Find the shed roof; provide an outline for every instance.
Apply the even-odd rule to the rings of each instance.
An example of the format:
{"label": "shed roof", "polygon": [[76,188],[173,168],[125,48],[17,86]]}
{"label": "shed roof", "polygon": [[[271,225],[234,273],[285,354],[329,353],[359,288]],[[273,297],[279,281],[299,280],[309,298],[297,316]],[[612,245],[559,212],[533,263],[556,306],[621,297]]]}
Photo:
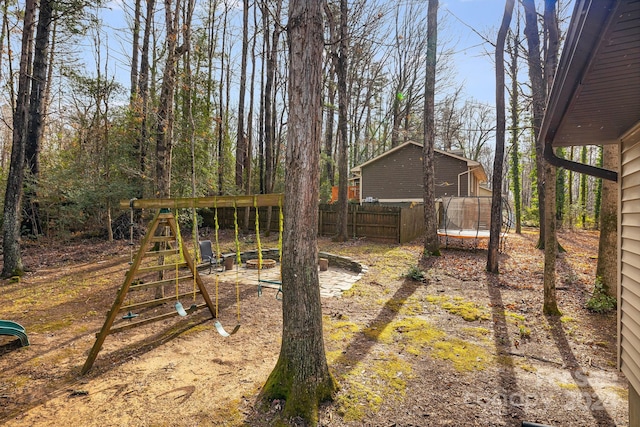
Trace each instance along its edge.
{"label": "shed roof", "polygon": [[572,19],[549,99],[540,134],[542,141],[555,147],[577,145],[600,145],[618,143],[623,134],[640,120],[640,0],[576,0]]}
{"label": "shed roof", "polygon": [[[468,168],[472,170],[477,179],[482,182],[487,182],[487,175],[481,163],[443,150],[435,149],[434,151],[440,154],[448,156],[466,162]],[[413,145],[422,148],[422,144],[412,141],[408,141],[395,147],[355,167],[351,168],[351,172],[357,174],[361,173],[361,168],[379,160],[391,154],[408,146]]]}

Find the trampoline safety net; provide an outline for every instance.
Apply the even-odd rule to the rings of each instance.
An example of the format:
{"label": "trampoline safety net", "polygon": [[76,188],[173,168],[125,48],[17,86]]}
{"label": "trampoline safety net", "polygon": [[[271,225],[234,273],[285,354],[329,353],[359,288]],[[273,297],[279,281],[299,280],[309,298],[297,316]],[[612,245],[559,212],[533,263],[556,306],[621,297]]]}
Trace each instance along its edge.
{"label": "trampoline safety net", "polygon": [[[449,243],[448,238],[465,239],[475,239],[477,244],[477,239],[488,239],[490,235],[491,211],[491,197],[443,197],[438,212],[438,234],[445,239],[445,244]],[[510,227],[510,216],[508,204],[503,201],[502,208],[503,214],[502,235],[503,237]]]}

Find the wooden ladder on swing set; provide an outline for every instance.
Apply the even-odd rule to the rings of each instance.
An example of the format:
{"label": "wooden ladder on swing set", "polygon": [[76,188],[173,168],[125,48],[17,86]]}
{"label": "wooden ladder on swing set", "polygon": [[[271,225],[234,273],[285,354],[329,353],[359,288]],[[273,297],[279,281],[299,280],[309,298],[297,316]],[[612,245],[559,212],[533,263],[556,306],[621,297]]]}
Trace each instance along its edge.
{"label": "wooden ladder on swing set", "polygon": [[[215,307],[198,273],[196,264],[184,245],[180,235],[179,227],[173,214],[170,209],[161,208],[155,216],[147,232],[135,257],[131,261],[123,284],[119,289],[115,300],[100,331],[96,336],[96,340],[81,371],[81,375],[86,374],[91,368],[105,340],[107,335],[175,316],[181,316],[208,307],[213,319],[216,317]],[[131,292],[157,289],[171,284],[175,285],[175,294],[158,298],[126,303],[126,299],[131,301]],[[163,313],[149,317],[137,319],[139,315],[133,312],[167,304],[175,301],[175,307],[172,303],[168,312],[166,308]],[[144,283],[140,277],[160,271],[162,278]],[[180,298],[193,296],[194,303],[185,311],[180,302]],[[179,292],[179,285],[188,282],[194,285],[190,292]],[[151,257],[159,260],[157,264],[143,263]],[[180,275],[180,268],[188,267],[189,273],[185,275]],[[196,295],[200,295],[204,298],[202,303],[196,305]],[[123,320],[117,322],[118,316]],[[165,272],[170,276],[165,278]],[[131,218],[131,227],[134,225]],[[156,231],[163,230],[162,234]]]}

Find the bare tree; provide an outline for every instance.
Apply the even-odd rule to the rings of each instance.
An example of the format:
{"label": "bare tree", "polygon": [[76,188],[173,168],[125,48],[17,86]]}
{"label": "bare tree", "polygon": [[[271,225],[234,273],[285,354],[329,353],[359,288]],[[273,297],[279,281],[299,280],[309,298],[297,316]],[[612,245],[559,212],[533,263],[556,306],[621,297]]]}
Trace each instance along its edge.
{"label": "bare tree", "polygon": [[348,181],[348,152],[347,148],[348,140],[347,118],[348,106],[347,81],[348,34],[347,19],[348,9],[347,4],[347,0],[340,0],[340,30],[339,53],[337,60],[336,72],[338,79],[338,96],[339,100],[338,113],[338,170],[339,174],[338,193],[338,208],[337,235],[334,241],[346,241],[348,238]]}
{"label": "bare tree", "polygon": [[[545,230],[544,239],[545,256],[544,269],[544,294],[543,313],[549,315],[561,315],[557,305],[555,282],[556,274],[556,262],[558,246],[556,228],[556,168],[542,158],[544,174],[543,176],[545,193],[544,202],[544,226]],[[557,64],[559,37],[555,5],[557,0],[545,0],[544,25],[547,35],[547,56],[545,62],[545,75],[547,79],[547,94],[550,89]],[[541,145],[540,140],[536,145]]]}
{"label": "bare tree", "polygon": [[[156,137],[156,166],[157,196],[162,197],[170,197],[171,155],[173,144],[174,106],[174,98],[176,83],[177,61],[185,52],[188,47],[185,44],[178,46],[180,28],[184,32],[190,32],[192,7],[187,15],[188,22],[180,22],[181,0],[176,0],[175,6],[171,0],[165,0],[165,20],[167,31],[166,43],[167,55],[163,76],[159,104],[157,114]],[[190,7],[193,0],[187,0]]]}
{"label": "bare tree", "polygon": [[262,395],[264,399],[284,398],[286,403],[282,412],[285,417],[300,416],[313,424],[317,423],[319,403],[330,398],[337,386],[328,369],[323,340],[321,303],[317,264],[317,243],[319,180],[319,160],[322,126],[322,69],[323,33],[322,0],[291,0],[289,6],[289,18],[288,29],[290,56],[289,91],[289,128],[287,136],[285,191],[285,218],[282,265],[283,309],[283,333],[279,359],[264,387]]}
{"label": "bare tree", "polygon": [[130,90],[131,100],[134,100],[138,92],[138,81],[139,75],[138,71],[139,61],[139,47],[140,31],[142,8],[141,4],[143,0],[135,0],[132,33],[132,52],[130,74]]}
{"label": "bare tree", "polygon": [[534,0],[522,0],[525,14],[525,28],[524,33],[527,39],[528,51],[527,55],[529,72],[529,77],[531,84],[532,108],[533,117],[532,120],[535,145],[537,180],[537,188],[539,204],[540,232],[539,236],[538,247],[543,248],[545,239],[546,224],[544,220],[544,206],[546,198],[544,182],[543,148],[538,137],[543,116],[546,99],[546,86],[544,82],[542,63],[540,57],[540,40],[537,21],[537,14]]}
{"label": "bare tree", "polygon": [[522,201],[520,171],[521,167],[520,163],[519,140],[520,134],[519,107],[519,91],[518,74],[519,68],[518,63],[518,59],[520,44],[520,20],[518,15],[516,22],[516,30],[510,33],[512,36],[507,38],[507,49],[510,57],[509,74],[511,81],[511,89],[509,93],[510,101],[511,129],[510,133],[511,137],[510,167],[509,172],[514,199],[513,199],[515,222],[515,232],[521,235]]}
{"label": "bare tree", "polygon": [[26,0],[23,23],[22,41],[16,105],[13,116],[13,130],[12,149],[10,167],[5,194],[3,224],[3,262],[2,277],[8,277],[16,275],[22,275],[24,270],[20,250],[20,215],[25,165],[25,151],[28,121],[28,101],[30,82],[29,73],[32,56],[32,41],[35,24],[36,0]]}
{"label": "bare tree", "polygon": [[[618,223],[617,212],[617,196],[618,182],[607,180],[602,180],[602,188],[600,218],[600,233],[598,253],[598,258],[596,270],[596,278],[600,280],[604,288],[609,295],[616,297],[617,293],[617,251],[611,249],[617,247],[617,227]],[[603,162],[603,168],[610,170],[617,170],[619,157],[617,144],[604,145]]]}
{"label": "bare tree", "polygon": [[248,44],[248,23],[249,1],[243,0],[243,18],[242,43],[241,66],[239,91],[238,112],[237,135],[235,167],[235,180],[237,191],[244,191],[244,180],[250,178],[246,176],[245,168],[246,164],[245,156],[248,156],[247,147],[247,139],[244,128],[245,95],[246,89],[247,66]]}
{"label": "bare tree", "polygon": [[268,30],[266,22],[268,21],[267,17],[273,14],[273,29],[270,40],[265,36],[267,44],[267,51],[265,85],[263,95],[264,103],[263,107],[264,115],[264,160],[264,177],[264,186],[261,190],[265,193],[269,193],[273,191],[275,176],[275,164],[274,160],[275,156],[276,137],[275,126],[275,90],[278,61],[278,45],[282,28],[280,21],[282,5],[282,0],[277,0],[275,7],[275,11],[270,11],[267,2],[263,1],[262,10],[265,22],[265,26],[263,30],[267,34]]}
{"label": "bare tree", "polygon": [[467,99],[460,113],[461,127],[458,132],[459,139],[458,146],[463,149],[466,157],[487,164],[484,160],[490,153],[490,149],[489,144],[496,131],[494,110],[487,104],[476,101],[472,99]]}
{"label": "bare tree", "polygon": [[437,22],[438,0],[429,0],[427,14],[427,46],[424,105],[424,129],[423,162],[424,208],[425,231],[423,257],[440,256],[439,244],[437,232],[437,220],[435,206],[435,185],[434,168],[435,130],[435,92],[437,37]]}
{"label": "bare tree", "polygon": [[[149,88],[150,76],[150,52],[151,36],[153,25],[153,15],[155,7],[155,0],[148,0],[147,3],[144,34],[143,35],[143,42],[141,56],[140,70],[138,80],[139,87],[138,92],[140,97],[141,109],[140,132],[135,146],[138,157],[139,168],[139,172],[142,177],[146,174],[147,164],[147,154],[149,131],[149,104],[150,92]],[[144,185],[141,185],[139,196],[144,197]]]}
{"label": "bare tree", "polygon": [[220,76],[218,84],[218,93],[219,113],[216,122],[217,126],[218,150],[218,195],[224,194],[224,181],[226,157],[225,154],[225,135],[227,131],[227,115],[224,113],[225,109],[225,99],[223,95],[226,67],[225,69],[226,48],[227,38],[228,14],[229,6],[226,0],[224,0],[223,26],[222,35],[220,72]]}
{"label": "bare tree", "polygon": [[462,91],[462,85],[451,94],[445,97],[438,107],[438,118],[436,123],[438,131],[438,139],[442,148],[446,151],[450,151],[462,141],[461,133],[463,125],[459,109],[457,105]]}
{"label": "bare tree", "polygon": [[502,199],[501,194],[503,175],[506,117],[505,110],[505,73],[504,60],[505,42],[512,16],[514,5],[514,0],[506,0],[502,22],[498,33],[495,50],[496,84],[496,114],[497,118],[496,133],[496,142],[492,182],[492,198],[491,213],[490,236],[487,260],[487,271],[498,274],[498,262],[500,234],[502,223]]}
{"label": "bare tree", "polygon": [[410,3],[406,10],[401,10],[403,3],[396,4],[393,50],[391,55],[395,66],[392,71],[393,91],[391,95],[391,116],[392,124],[391,147],[395,147],[408,138],[411,130],[409,118],[411,113],[419,104],[423,92],[421,85],[426,79],[423,74],[423,56],[428,43],[427,36],[424,31],[424,25],[414,3]]}
{"label": "bare tree", "polygon": [[25,215],[23,219],[23,228],[31,234],[36,236],[40,234],[42,229],[40,222],[39,205],[37,198],[37,190],[40,171],[40,154],[45,118],[44,114],[48,80],[50,30],[53,22],[53,0],[42,0],[40,4],[36,33],[29,104],[29,117],[25,151],[25,158],[28,175],[29,185],[25,186],[24,201]]}

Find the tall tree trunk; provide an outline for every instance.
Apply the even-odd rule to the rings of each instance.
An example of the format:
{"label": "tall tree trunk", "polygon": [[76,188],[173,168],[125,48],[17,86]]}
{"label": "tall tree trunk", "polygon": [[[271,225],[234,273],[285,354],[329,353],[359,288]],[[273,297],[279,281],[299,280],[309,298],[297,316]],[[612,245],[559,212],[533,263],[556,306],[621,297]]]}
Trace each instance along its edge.
{"label": "tall tree trunk", "polygon": [[246,90],[247,65],[248,43],[248,23],[249,1],[243,0],[243,26],[241,64],[238,110],[238,123],[237,132],[236,155],[235,181],[237,190],[241,192],[244,190],[244,181],[245,177],[244,171],[246,164],[245,157],[248,156],[247,149],[247,138],[244,129],[245,94]]}
{"label": "tall tree trunk", "polygon": [[[244,167],[245,178],[244,183],[244,194],[248,195],[252,193],[252,160],[254,133],[253,131],[254,119],[254,109],[253,111],[255,95],[254,88],[255,90],[256,57],[255,53],[256,43],[256,32],[252,38],[251,56],[252,62],[249,96],[250,100],[249,102],[247,138],[246,155],[244,159],[245,162]],[[249,224],[250,208],[245,208],[244,227],[245,231],[249,229]],[[254,28],[258,28],[257,11],[257,7],[254,2],[253,8]]]}
{"label": "tall tree trunk", "polygon": [[[594,219],[595,225],[599,230],[602,199],[603,179],[599,178],[596,182],[596,187],[594,205]],[[596,163],[598,167],[603,167],[603,163],[604,147],[600,146],[598,150],[598,155]]]}
{"label": "tall tree trunk", "polygon": [[506,0],[503,18],[497,37],[495,52],[496,82],[496,142],[492,181],[492,194],[490,236],[488,248],[487,265],[486,270],[492,273],[498,273],[499,265],[499,254],[500,236],[502,225],[502,189],[504,156],[506,115],[505,110],[505,75],[504,58],[505,42],[512,16],[514,5],[514,0]]}
{"label": "tall tree trunk", "polygon": [[328,2],[325,2],[324,7],[329,33],[330,39],[328,43],[328,53],[329,59],[327,65],[328,69],[325,76],[327,89],[327,98],[324,104],[326,113],[324,138],[325,170],[327,180],[333,192],[333,187],[335,184],[335,164],[333,155],[334,147],[335,112],[336,86],[335,78],[336,78],[337,59],[338,55],[337,49],[338,37],[336,29],[336,22],[334,14]]}
{"label": "tall tree trunk", "polygon": [[226,118],[224,112],[223,83],[225,80],[225,54],[226,38],[228,11],[228,6],[225,0],[225,5],[223,27],[221,53],[220,78],[218,87],[219,91],[218,95],[219,99],[219,115],[217,120],[218,138],[218,194],[220,195],[224,194],[224,189],[225,161],[226,163],[225,148]]}
{"label": "tall tree trunk", "polygon": [[[280,20],[282,5],[282,0],[278,0],[276,4],[276,10],[274,14],[274,27],[271,40],[269,46],[270,47],[266,63],[266,78],[264,96],[264,132],[265,136],[264,153],[265,170],[264,171],[264,193],[272,193],[275,177],[275,166],[274,162],[275,154],[276,136],[275,127],[275,108],[276,74],[278,63],[278,46],[281,29]],[[263,13],[269,13],[268,6],[264,5]]]}
{"label": "tall tree trunk", "polygon": [[178,37],[180,0],[176,0],[176,5],[172,5],[172,0],[165,0],[165,19],[167,30],[167,57],[164,69],[157,116],[156,137],[156,165],[157,197],[163,198],[170,197],[171,165],[171,159],[173,144],[174,99],[176,80],[176,70],[178,57],[183,53],[177,47]]}
{"label": "tall tree trunk", "polygon": [[391,145],[391,149],[399,145],[400,145],[400,125],[402,121],[401,114],[401,100],[403,96],[399,90],[393,97],[392,112],[392,124]]}
{"label": "tall tree trunk", "polygon": [[41,0],[36,33],[30,93],[28,126],[25,150],[25,159],[29,183],[25,188],[24,197],[24,203],[25,215],[22,226],[26,231],[35,236],[39,235],[42,231],[39,215],[39,206],[37,200],[37,192],[40,168],[39,158],[44,127],[44,106],[48,83],[48,70],[50,29],[52,24],[53,0]]}
{"label": "tall tree trunk", "polygon": [[[560,315],[561,313],[557,306],[555,282],[556,275],[555,273],[558,245],[556,229],[556,168],[543,159],[545,184],[545,210],[544,218],[545,224],[545,235],[544,244],[545,252],[544,275],[544,298],[543,313],[549,315]],[[547,57],[545,61],[545,75],[547,79],[547,89],[550,90],[555,72],[557,61],[559,38],[557,27],[555,4],[557,0],[545,0],[544,24],[547,36]],[[539,140],[537,146],[542,144]]]}
{"label": "tall tree trunk", "polygon": [[[265,169],[264,172],[264,191],[272,194],[275,183],[277,161],[278,157],[277,153],[279,144],[277,143],[276,122],[276,104],[278,57],[278,48],[279,40],[282,29],[280,22],[282,4],[282,0],[278,0],[276,4],[276,9],[274,19],[274,26],[267,63],[267,71],[264,104],[265,113],[264,118],[265,133],[264,156]],[[268,207],[266,220],[268,225],[271,223],[272,213],[272,208]],[[265,231],[265,236],[270,236],[270,229],[268,226]]]}
{"label": "tall tree trunk", "polygon": [[328,86],[327,101],[325,126],[325,138],[324,151],[326,159],[325,173],[326,173],[329,184],[333,187],[335,183],[335,168],[333,156],[334,127],[335,121],[335,108],[334,110],[336,91],[333,79],[335,74],[333,65],[331,65],[330,70],[327,77],[328,81]]}
{"label": "tall tree trunk", "polygon": [[[262,38],[262,49],[261,58],[267,58],[267,60],[260,61],[260,110],[258,114],[258,178],[259,186],[258,193],[265,193],[264,172],[264,149],[268,136],[267,116],[271,118],[271,113],[267,114],[267,101],[268,97],[267,92],[271,90],[267,88],[268,64],[269,53],[271,49],[269,42],[269,37],[266,36],[269,26],[269,11],[263,0],[260,5],[260,10],[262,14],[262,31],[264,35]],[[271,103],[268,108],[271,109]]]}
{"label": "tall tree trunk", "polygon": [[555,216],[556,188],[555,184],[556,178],[556,169],[552,165],[545,161],[544,164],[544,175],[546,192],[545,199],[545,223],[544,262],[544,273],[543,282],[544,292],[543,313],[547,315],[560,315],[561,313],[557,306],[556,290],[555,286],[557,249],[556,222]]}
{"label": "tall tree trunk", "polygon": [[[147,6],[141,58],[140,72],[138,81],[141,106],[141,115],[139,139],[137,143],[139,170],[141,176],[146,175],[147,164],[146,166],[147,147],[149,136],[149,82],[150,60],[149,62],[151,32],[153,27],[152,23],[155,5],[155,0],[147,0]],[[144,197],[144,182],[141,178],[139,185],[138,193],[139,197]]]}
{"label": "tall tree trunk", "polygon": [[439,244],[437,232],[437,219],[435,207],[434,153],[435,147],[435,87],[437,52],[437,22],[438,0],[429,0],[427,15],[427,48],[425,82],[424,117],[423,171],[424,199],[424,214],[425,228],[423,257],[440,256]]}
{"label": "tall tree trunk", "polygon": [[520,27],[519,26],[519,20],[517,17],[516,25],[516,29],[513,33],[513,42],[510,51],[511,61],[510,65],[511,87],[511,96],[510,100],[511,110],[511,145],[510,172],[514,197],[515,232],[521,235],[522,219],[522,188],[520,176],[521,170],[520,171],[519,133],[520,129],[519,116],[519,111],[518,68],[518,60],[520,39],[519,38]]}
{"label": "tall tree trunk", "polygon": [[[616,297],[617,291],[617,251],[612,249],[617,247],[617,228],[618,224],[617,215],[617,207],[618,183],[610,180],[603,180],[602,185],[601,207],[600,214],[600,235],[598,253],[598,258],[596,272],[596,277],[600,279],[605,289],[609,295]],[[603,168],[610,170],[617,170],[619,158],[618,144],[610,144],[604,146],[603,161]]]}
{"label": "tall tree trunk", "polygon": [[13,116],[13,127],[11,159],[4,202],[3,231],[3,262],[2,277],[8,277],[16,275],[22,275],[24,269],[20,251],[20,218],[21,202],[24,178],[25,160],[25,151],[28,121],[28,101],[30,81],[29,74],[32,55],[32,39],[35,25],[36,5],[36,0],[26,0],[23,24],[22,39],[16,106]]}
{"label": "tall tree trunk", "polygon": [[539,200],[538,208],[540,220],[540,228],[539,239],[537,247],[544,248],[545,236],[545,200],[543,154],[542,142],[538,138],[543,117],[546,98],[546,86],[544,82],[543,75],[542,65],[540,57],[540,39],[538,30],[537,17],[534,0],[522,0],[522,4],[525,12],[525,28],[524,32],[527,40],[528,48],[528,57],[529,76],[531,84],[533,117],[532,121],[535,145],[538,201]]}
{"label": "tall tree trunk", "polygon": [[139,47],[141,12],[141,6],[142,0],[135,0],[134,11],[132,34],[132,55],[130,73],[130,97],[133,102],[138,94],[138,75]]}
{"label": "tall tree trunk", "polygon": [[322,128],[322,69],[323,33],[322,0],[291,0],[289,4],[289,21],[288,26],[290,57],[289,90],[289,128],[287,136],[285,194],[285,217],[282,266],[283,306],[283,331],[281,348],[278,361],[263,389],[263,399],[285,399],[283,417],[300,416],[314,426],[317,422],[319,402],[330,399],[336,388],[336,384],[328,369],[323,341],[322,316],[317,265],[317,216],[319,189],[319,158]]}
{"label": "tall tree trunk", "polygon": [[[586,229],[587,197],[587,175],[583,173],[580,177],[580,209],[582,229]],[[584,164],[587,160],[587,147],[583,146],[581,149],[581,157],[580,161]]]}
{"label": "tall tree trunk", "polygon": [[[2,21],[0,31],[0,48],[4,49],[5,40],[9,40],[9,31],[8,27],[9,15],[8,9],[10,0],[3,0],[1,8],[2,17]],[[2,62],[4,58],[4,55],[0,55],[0,77],[2,77]],[[1,166],[5,165],[0,165]]]}
{"label": "tall tree trunk", "polygon": [[348,36],[347,17],[348,11],[347,0],[340,0],[340,32],[339,53],[336,70],[338,81],[339,108],[338,127],[339,138],[338,139],[338,170],[339,174],[338,193],[338,203],[337,234],[335,241],[345,242],[348,238],[348,158],[347,160],[348,152],[347,148],[348,144],[347,114],[348,108],[347,81]]}
{"label": "tall tree trunk", "polygon": [[[573,171],[569,169],[568,174],[568,195],[569,217],[569,228],[573,228],[574,223],[573,202],[574,199],[573,194],[573,182],[574,178]],[[573,160],[574,156],[574,148],[572,145],[570,148],[569,160]]]}

